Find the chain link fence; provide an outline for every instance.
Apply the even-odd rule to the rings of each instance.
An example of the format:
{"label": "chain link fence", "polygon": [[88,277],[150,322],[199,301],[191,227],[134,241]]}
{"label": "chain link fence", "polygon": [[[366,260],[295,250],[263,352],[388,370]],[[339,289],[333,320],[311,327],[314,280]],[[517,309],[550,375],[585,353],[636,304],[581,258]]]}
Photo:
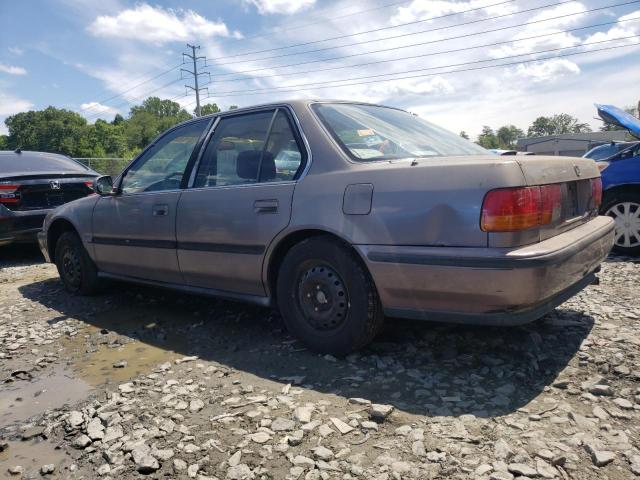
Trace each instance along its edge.
{"label": "chain link fence", "polygon": [[75,160],[80,162],[99,173],[105,175],[110,175],[114,177],[118,175],[130,161],[129,159],[119,158],[74,158]]}

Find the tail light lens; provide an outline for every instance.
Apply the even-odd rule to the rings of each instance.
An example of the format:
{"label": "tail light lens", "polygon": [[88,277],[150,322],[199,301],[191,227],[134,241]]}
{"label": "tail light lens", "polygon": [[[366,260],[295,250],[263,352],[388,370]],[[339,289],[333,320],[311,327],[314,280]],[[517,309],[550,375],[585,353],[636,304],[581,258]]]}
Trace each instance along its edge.
{"label": "tail light lens", "polygon": [[18,191],[21,185],[15,184],[0,184],[0,204],[16,204],[20,202],[20,195]]}
{"label": "tail light lens", "polygon": [[540,186],[507,188],[493,190],[487,193],[482,206],[481,227],[484,232],[503,232],[518,231],[550,224],[557,220],[560,216],[562,205],[562,190],[560,184]]}
{"label": "tail light lens", "polygon": [[88,181],[84,182],[85,185],[91,190],[93,190],[93,181]]}
{"label": "tail light lens", "polygon": [[602,202],[602,183],[601,178],[595,178],[591,180],[592,198],[593,203],[595,209],[599,208]]}

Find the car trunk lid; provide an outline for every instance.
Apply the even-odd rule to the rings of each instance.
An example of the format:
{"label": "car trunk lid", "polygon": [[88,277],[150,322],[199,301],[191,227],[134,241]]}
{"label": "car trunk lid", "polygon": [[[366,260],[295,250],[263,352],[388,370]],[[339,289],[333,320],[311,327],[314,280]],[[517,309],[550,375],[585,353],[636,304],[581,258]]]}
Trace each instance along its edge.
{"label": "car trunk lid", "polygon": [[58,174],[47,173],[22,176],[4,177],[0,179],[0,203],[10,210],[17,211],[24,211],[54,208],[63,204],[86,196],[93,193],[92,184],[94,176],[90,175],[66,174],[62,173]]}

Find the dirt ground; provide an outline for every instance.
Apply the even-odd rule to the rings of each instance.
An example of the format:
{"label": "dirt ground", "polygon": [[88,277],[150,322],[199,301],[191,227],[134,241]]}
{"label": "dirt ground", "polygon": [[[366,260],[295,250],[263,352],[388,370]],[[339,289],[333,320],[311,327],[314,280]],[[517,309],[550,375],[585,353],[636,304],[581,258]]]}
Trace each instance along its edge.
{"label": "dirt ground", "polygon": [[371,347],[343,359],[313,354],[286,333],[277,312],[247,305],[116,283],[99,296],[70,297],[62,288],[53,265],[44,264],[35,246],[0,247],[0,478],[121,479],[145,478],[248,479],[510,479],[515,477],[574,479],[628,479],[640,474],[640,262],[612,257],[603,266],[600,285],[592,285],[539,322],[518,329],[456,326],[388,319],[384,332]]}

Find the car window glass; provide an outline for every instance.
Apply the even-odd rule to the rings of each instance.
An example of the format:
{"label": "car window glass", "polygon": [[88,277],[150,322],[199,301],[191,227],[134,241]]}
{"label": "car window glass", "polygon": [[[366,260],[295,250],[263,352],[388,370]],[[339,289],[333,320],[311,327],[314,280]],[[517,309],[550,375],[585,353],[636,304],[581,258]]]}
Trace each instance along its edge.
{"label": "car window glass", "polygon": [[[218,124],[207,146],[201,159],[194,186],[199,187],[222,186],[254,183],[258,181],[258,167],[273,114],[274,110],[222,118]],[[268,167],[267,162],[263,162],[262,173],[263,178],[271,178],[276,171],[267,171]]]}
{"label": "car window glass", "polygon": [[121,190],[125,193],[133,193],[179,189],[179,187],[189,159],[199,138],[210,120],[202,120],[179,127],[160,138],[126,173],[122,181]]}
{"label": "car window glass", "polygon": [[275,175],[265,177],[260,181],[280,181],[293,180],[301,165],[302,161],[302,155],[286,113],[280,109],[274,121],[268,140],[263,163],[266,162],[272,163],[275,168]]}

